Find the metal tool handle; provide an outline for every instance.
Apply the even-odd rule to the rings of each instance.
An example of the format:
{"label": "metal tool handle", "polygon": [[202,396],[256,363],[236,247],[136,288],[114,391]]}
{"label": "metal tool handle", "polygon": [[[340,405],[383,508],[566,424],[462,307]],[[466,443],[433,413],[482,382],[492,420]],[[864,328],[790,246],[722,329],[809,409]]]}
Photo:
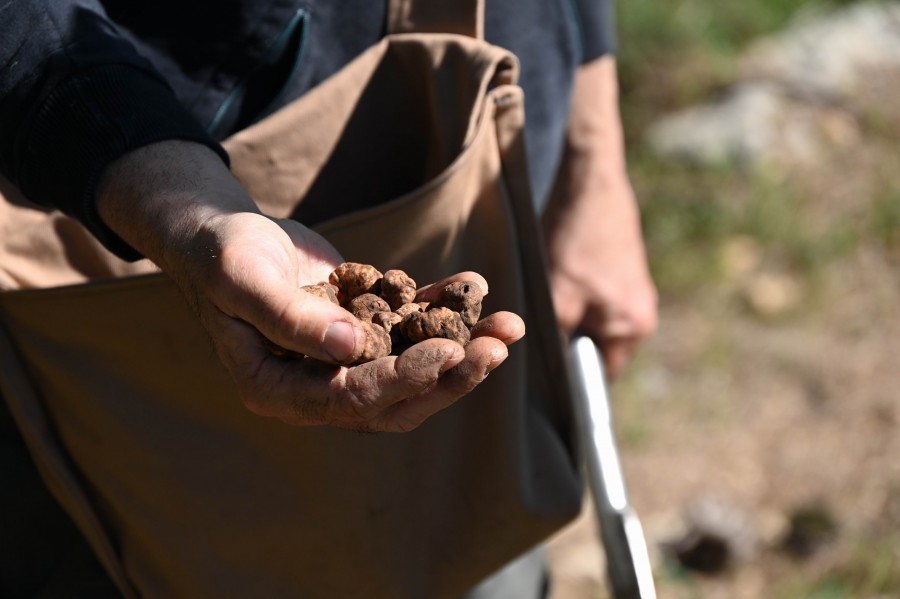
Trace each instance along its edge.
{"label": "metal tool handle", "polygon": [[640,521],[629,503],[612,426],[611,410],[602,357],[595,343],[587,337],[577,336],[572,340],[571,347],[574,374],[576,378],[575,388],[583,391],[575,402],[574,411],[584,458],[589,488],[593,497],[600,528],[601,540],[606,553],[608,574],[615,599],[656,599],[656,592],[647,547]]}

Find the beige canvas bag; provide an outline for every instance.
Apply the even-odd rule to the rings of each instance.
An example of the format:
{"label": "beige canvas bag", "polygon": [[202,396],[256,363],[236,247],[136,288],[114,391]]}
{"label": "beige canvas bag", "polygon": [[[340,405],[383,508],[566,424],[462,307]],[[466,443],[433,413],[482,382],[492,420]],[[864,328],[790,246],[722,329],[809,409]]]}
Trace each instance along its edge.
{"label": "beige canvas bag", "polygon": [[[480,1],[440,3],[451,12],[441,15],[436,4],[391,2],[391,34],[300,100],[226,141],[235,174],[269,215],[288,216],[317,197],[376,197],[378,205],[327,220],[316,228],[349,259],[404,269],[422,283],[462,270],[478,270],[491,284],[484,311],[511,310],[526,318],[527,336],[511,348],[509,359],[472,393],[410,433],[368,435],[326,428],[294,428],[246,412],[198,322],[170,281],[146,263],[125,264],[106,253],[73,221],[7,200],[0,204],[0,279],[9,290],[0,294],[0,387],[49,486],[81,529],[126,597],[193,597],[454,598],[570,520],[580,508],[581,492],[569,429],[569,391],[560,339],[553,318],[524,160],[522,92],[515,84],[517,66],[513,55],[480,39]],[[391,134],[373,139],[372,128]]]}

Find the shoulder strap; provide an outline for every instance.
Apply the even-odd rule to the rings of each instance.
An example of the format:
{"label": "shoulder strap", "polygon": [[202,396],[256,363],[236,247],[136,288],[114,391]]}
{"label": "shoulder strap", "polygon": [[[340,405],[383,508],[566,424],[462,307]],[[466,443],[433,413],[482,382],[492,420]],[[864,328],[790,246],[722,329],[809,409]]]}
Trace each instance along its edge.
{"label": "shoulder strap", "polygon": [[484,0],[389,0],[387,30],[389,34],[404,33],[451,33],[464,35],[478,39],[484,39]]}

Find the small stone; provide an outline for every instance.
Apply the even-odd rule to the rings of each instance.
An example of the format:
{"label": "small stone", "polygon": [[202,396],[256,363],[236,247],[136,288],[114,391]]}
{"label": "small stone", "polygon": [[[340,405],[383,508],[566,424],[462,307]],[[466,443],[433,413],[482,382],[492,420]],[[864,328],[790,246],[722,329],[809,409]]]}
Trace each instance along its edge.
{"label": "small stone", "polygon": [[482,307],[483,292],[480,286],[476,283],[468,281],[461,281],[449,284],[442,290],[439,299],[432,303],[429,309],[444,307],[459,313],[464,323],[471,328],[479,319]]}
{"label": "small stone", "polygon": [[681,564],[685,568],[710,575],[721,573],[738,563],[749,559],[756,551],[757,537],[749,518],[736,508],[720,499],[705,497],[694,501],[686,508],[684,516],[685,530],[681,537],[664,545],[663,550]]}
{"label": "small stone", "polygon": [[389,333],[391,332],[393,327],[401,321],[402,317],[398,314],[394,312],[378,312],[372,316],[371,322],[385,329]]}
{"label": "small stone", "polygon": [[759,316],[767,318],[773,318],[781,315],[797,307],[802,295],[800,285],[796,278],[786,274],[767,272],[763,272],[749,280],[743,290],[743,294],[750,308]]}
{"label": "small stone", "polygon": [[366,329],[366,345],[361,355],[355,363],[360,364],[371,361],[389,355],[392,347],[390,335],[383,328],[368,321],[361,321],[362,326]]}
{"label": "small stone", "polygon": [[301,287],[302,290],[315,296],[339,305],[339,301],[337,295],[338,290],[337,287],[328,283],[319,283],[314,285],[309,285]]}
{"label": "small stone", "polygon": [[816,505],[800,507],[789,516],[789,527],[782,543],[783,548],[790,554],[798,558],[809,558],[832,542],[837,538],[837,526],[832,515],[824,506]]}
{"label": "small stone", "polygon": [[366,293],[379,294],[382,275],[374,266],[363,264],[348,262],[338,266],[329,276],[329,282],[338,289],[338,297],[341,306],[347,306],[352,299]]}
{"label": "small stone", "polygon": [[469,330],[458,313],[446,308],[435,308],[423,313],[414,312],[403,318],[398,327],[405,338],[411,342],[416,343],[432,338],[443,338],[455,341],[463,345],[467,344],[470,338]]}
{"label": "small stone", "polygon": [[401,306],[395,310],[395,313],[403,318],[412,313],[417,312],[424,312],[424,308],[420,304],[416,303],[408,303]]}
{"label": "small stone", "polygon": [[381,288],[381,297],[387,301],[391,309],[395,310],[406,304],[414,302],[416,296],[417,290],[416,282],[403,271],[396,269],[385,271],[382,281]]}
{"label": "small stone", "polygon": [[377,295],[370,293],[365,293],[350,300],[347,309],[361,320],[371,321],[373,316],[377,313],[390,312],[390,307],[386,301]]}

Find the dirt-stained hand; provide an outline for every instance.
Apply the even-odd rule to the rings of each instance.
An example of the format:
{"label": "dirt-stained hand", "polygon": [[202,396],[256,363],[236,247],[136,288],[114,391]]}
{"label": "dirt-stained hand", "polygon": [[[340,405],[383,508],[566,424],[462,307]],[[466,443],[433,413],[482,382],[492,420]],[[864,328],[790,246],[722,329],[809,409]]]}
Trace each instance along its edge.
{"label": "dirt-stained hand", "polygon": [[[128,153],[107,168],[98,188],[97,208],[109,227],[173,278],[202,321],[220,358],[233,377],[245,405],[254,413],[275,417],[294,425],[326,425],[373,431],[409,431],[470,391],[507,357],[506,346],[524,335],[523,320],[511,313],[495,313],[473,330],[473,339],[465,348],[451,340],[433,339],[414,345],[402,354],[348,367],[361,353],[365,337],[358,320],[343,308],[302,291],[301,286],[326,280],[342,258],[326,240],[297,222],[265,218],[215,154],[198,144],[170,141],[148,146]],[[269,350],[273,344],[309,358],[279,357]],[[487,287],[482,277],[463,272],[458,280],[475,280]]]}

